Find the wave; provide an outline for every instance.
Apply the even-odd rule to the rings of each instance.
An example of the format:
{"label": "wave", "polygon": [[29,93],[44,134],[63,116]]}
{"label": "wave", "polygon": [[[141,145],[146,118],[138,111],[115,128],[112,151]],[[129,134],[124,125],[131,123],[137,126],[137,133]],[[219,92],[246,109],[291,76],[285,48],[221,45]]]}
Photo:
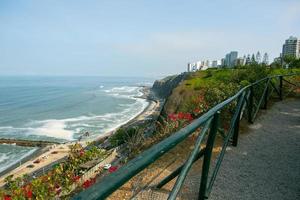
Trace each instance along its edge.
{"label": "wave", "polygon": [[135,98],[142,95],[141,87],[127,86],[123,86],[121,87],[114,87],[107,90],[103,90],[106,94],[115,98],[125,98],[135,100],[131,103],[125,103],[121,102],[115,105],[118,107],[116,111],[99,115],[96,115],[91,113],[75,117],[59,119],[34,120],[18,127],[10,126],[4,126],[0,127],[0,135],[11,138],[30,139],[56,140],[63,141],[72,141],[77,139],[86,131],[90,132],[91,137],[96,137],[102,134],[110,131],[126,123],[131,120],[144,110],[147,107],[148,103],[145,99]]}
{"label": "wave", "polygon": [[[148,103],[146,100],[138,98],[133,98],[139,93],[138,90],[135,94],[131,94],[129,98],[135,99],[135,102],[130,104],[123,104],[119,107],[123,110],[120,112],[116,112],[108,113],[100,115],[84,115],[76,117],[71,118],[59,119],[52,119],[32,121],[24,125],[24,127],[14,127],[10,126],[0,127],[1,135],[5,134],[7,136],[9,135],[13,137],[17,135],[21,135],[24,137],[31,136],[35,135],[46,140],[53,138],[60,139],[66,141],[70,141],[75,140],[81,136],[86,130],[92,133],[91,137],[97,137],[99,134],[108,132],[126,123],[131,120],[144,110],[147,107]],[[121,87],[123,88],[113,90],[115,91],[126,90],[128,91],[126,87]],[[136,89],[137,87],[133,88]]]}
{"label": "wave", "polygon": [[[5,146],[13,146],[12,152],[0,153],[0,172],[6,169],[19,162],[24,158],[30,155],[35,152],[38,148],[37,148],[19,147],[14,145],[5,145]],[[3,146],[4,146],[4,145],[0,145]],[[20,152],[15,152],[18,151]],[[6,148],[8,147],[4,147]],[[31,150],[28,150],[29,149]]]}
{"label": "wave", "polygon": [[140,88],[139,87],[133,86],[122,86],[120,87],[114,87],[110,89],[104,90],[105,92],[110,93],[131,93],[136,91]]}
{"label": "wave", "polygon": [[115,87],[110,89],[104,90],[102,90],[108,94],[106,95],[112,96],[116,98],[131,99],[137,99],[135,98],[143,95],[143,93],[141,91],[141,87],[133,86],[123,86],[121,87]]}

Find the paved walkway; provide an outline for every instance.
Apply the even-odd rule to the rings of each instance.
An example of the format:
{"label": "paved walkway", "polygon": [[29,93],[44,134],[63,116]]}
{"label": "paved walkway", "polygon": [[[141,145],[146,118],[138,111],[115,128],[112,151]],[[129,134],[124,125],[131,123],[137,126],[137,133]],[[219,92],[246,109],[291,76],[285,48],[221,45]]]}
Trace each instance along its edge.
{"label": "paved walkway", "polygon": [[287,100],[277,103],[258,117],[253,125],[251,125],[249,133],[240,135],[238,147],[231,147],[226,153],[214,185],[213,190],[209,199],[214,200],[254,200],[252,199],[267,200],[271,199],[278,200],[293,200],[300,199],[300,99],[295,100]]}

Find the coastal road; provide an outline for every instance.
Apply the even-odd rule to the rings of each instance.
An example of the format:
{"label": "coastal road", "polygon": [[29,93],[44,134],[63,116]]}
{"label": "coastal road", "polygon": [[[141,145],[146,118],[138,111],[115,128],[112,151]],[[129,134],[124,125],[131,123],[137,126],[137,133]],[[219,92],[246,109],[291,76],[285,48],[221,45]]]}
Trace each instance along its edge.
{"label": "coastal road", "polygon": [[[52,145],[49,150],[42,154],[37,157],[33,157],[33,158],[24,163],[20,166],[5,174],[0,177],[0,187],[2,187],[5,183],[5,178],[11,175],[13,175],[15,179],[17,177],[21,177],[25,174],[29,174],[30,175],[36,173],[35,177],[36,176],[41,175],[44,171],[48,171],[54,165],[64,160],[67,156],[69,152],[69,145],[72,143],[65,143],[67,144]],[[35,163],[33,162],[40,159],[40,163]],[[27,166],[32,165],[34,166],[31,168]]]}

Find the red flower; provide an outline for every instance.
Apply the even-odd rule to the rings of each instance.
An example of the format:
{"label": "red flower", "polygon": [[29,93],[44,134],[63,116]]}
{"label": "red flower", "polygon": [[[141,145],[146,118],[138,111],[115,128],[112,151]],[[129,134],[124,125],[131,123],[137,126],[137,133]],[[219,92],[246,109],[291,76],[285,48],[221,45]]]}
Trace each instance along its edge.
{"label": "red flower", "polygon": [[74,182],[78,182],[79,181],[81,177],[79,176],[74,176],[73,179]]}
{"label": "red flower", "polygon": [[88,188],[93,184],[91,180],[86,180],[83,184],[83,188],[86,189]]}
{"label": "red flower", "polygon": [[168,116],[171,121],[176,121],[177,119],[177,115],[175,114],[169,114]]}
{"label": "red flower", "polygon": [[28,190],[26,193],[26,197],[28,198],[32,198],[32,190]]}
{"label": "red flower", "polygon": [[192,115],[190,114],[192,113],[186,113],[185,115],[185,119],[189,121],[192,121],[193,119]]}
{"label": "red flower", "polygon": [[5,195],[4,198],[4,200],[12,200],[12,199],[10,195]]}
{"label": "red flower", "polygon": [[118,168],[117,166],[111,166],[108,171],[111,173],[115,172]]}
{"label": "red flower", "polygon": [[185,119],[185,114],[181,112],[178,113],[178,118],[181,119]]}
{"label": "red flower", "polygon": [[201,111],[201,109],[197,108],[194,110],[194,113],[200,113]]}

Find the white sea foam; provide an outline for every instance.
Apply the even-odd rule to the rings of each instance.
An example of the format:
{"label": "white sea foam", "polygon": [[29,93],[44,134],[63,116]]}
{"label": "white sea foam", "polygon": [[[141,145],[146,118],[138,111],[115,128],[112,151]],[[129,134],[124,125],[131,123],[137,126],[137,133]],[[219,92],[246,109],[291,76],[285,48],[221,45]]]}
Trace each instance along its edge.
{"label": "white sea foam", "polygon": [[2,162],[7,159],[9,159],[9,156],[5,153],[0,153],[0,162]]}
{"label": "white sea foam", "polygon": [[110,94],[115,95],[118,97],[130,98],[135,100],[135,102],[131,104],[121,104],[123,108],[121,112],[108,113],[100,115],[85,115],[71,118],[61,119],[50,119],[37,121],[33,121],[25,125],[25,127],[14,127],[8,126],[4,127],[0,127],[1,132],[10,132],[16,134],[45,136],[55,138],[66,140],[73,140],[77,138],[80,133],[90,128],[98,130],[99,134],[107,132],[112,130],[126,123],[131,120],[144,110],[147,107],[148,103],[146,100],[135,97],[142,95],[142,92],[140,91],[140,87],[131,87],[125,86],[123,87],[117,87],[110,89]]}
{"label": "white sea foam", "polygon": [[72,140],[73,138],[73,131],[69,130],[66,130],[66,122],[65,124],[64,120],[47,120],[42,126],[34,129],[33,130],[32,134],[41,135],[46,135],[51,137],[63,139],[68,140]]}

